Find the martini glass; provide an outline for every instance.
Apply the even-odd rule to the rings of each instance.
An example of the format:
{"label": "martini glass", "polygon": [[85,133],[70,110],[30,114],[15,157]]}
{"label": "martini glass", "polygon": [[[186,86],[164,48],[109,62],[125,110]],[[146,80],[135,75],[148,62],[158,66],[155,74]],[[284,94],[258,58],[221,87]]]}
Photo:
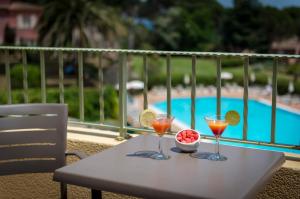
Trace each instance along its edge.
{"label": "martini glass", "polygon": [[171,127],[174,117],[170,116],[169,116],[166,114],[158,114],[154,120],[151,122],[152,126],[159,137],[159,145],[158,143],[159,152],[151,156],[151,158],[158,160],[166,160],[170,158],[170,157],[171,156],[164,154],[161,144],[161,138]]}
{"label": "martini glass", "polygon": [[226,122],[225,117],[226,116],[220,115],[212,115],[210,116],[206,116],[205,119],[209,127],[213,133],[216,139],[216,153],[214,153],[208,157],[209,160],[218,161],[224,161],[228,158],[220,154],[219,145],[219,139],[224,131],[228,125],[228,122]]}

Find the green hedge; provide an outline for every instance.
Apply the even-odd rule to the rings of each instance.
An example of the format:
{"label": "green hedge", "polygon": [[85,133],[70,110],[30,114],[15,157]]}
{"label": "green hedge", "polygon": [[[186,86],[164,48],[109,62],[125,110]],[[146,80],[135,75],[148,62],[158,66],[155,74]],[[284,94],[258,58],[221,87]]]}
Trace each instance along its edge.
{"label": "green hedge", "polygon": [[288,88],[290,79],[284,76],[278,76],[277,83],[277,90],[279,95],[282,95],[288,93]]}
{"label": "green hedge", "polygon": [[[148,85],[149,89],[155,86],[164,86],[166,85],[167,77],[166,75],[161,75],[157,76],[149,76],[148,83]],[[196,79],[197,84],[209,85],[213,85],[216,84],[216,77],[214,77],[206,75],[198,75],[197,74]],[[184,75],[182,74],[175,74],[173,75],[172,76],[172,86],[183,85],[184,85]],[[191,77],[190,80],[191,82]]]}
{"label": "green hedge", "polygon": [[297,81],[296,81],[295,85],[295,89],[294,93],[300,94],[300,80],[299,80]]}
{"label": "green hedge", "polygon": [[223,68],[232,67],[238,67],[243,66],[243,59],[238,57],[226,57],[228,58],[223,58],[222,61],[222,66]]}
{"label": "green hedge", "polygon": [[[290,79],[287,76],[278,74],[277,84],[278,94],[281,95],[288,93],[288,87]],[[166,84],[166,75],[158,75],[156,76],[149,76],[148,85],[150,89],[154,86],[165,86]],[[216,83],[216,78],[215,76],[203,75],[197,75],[196,78],[197,84],[210,85],[215,85]],[[256,78],[254,83],[250,82],[250,84],[265,86],[268,84],[268,74],[264,72],[257,72],[256,74],[255,72]],[[242,73],[238,72],[232,72],[233,75],[233,79],[227,81],[230,82],[236,82],[238,85],[243,86],[244,82],[244,78]],[[184,74],[173,74],[172,77],[172,86],[183,85]],[[299,94],[300,94],[300,81],[295,82],[295,89],[294,93]]]}
{"label": "green hedge", "polygon": [[[99,121],[99,98],[98,89],[89,88],[84,90],[84,101],[85,121]],[[106,86],[104,90],[104,111],[105,119],[117,119],[119,114],[118,113],[118,96],[114,88],[110,86]],[[65,88],[64,97],[65,103],[68,104],[68,111],[70,117],[79,118],[79,105],[78,88]],[[59,93],[58,89],[47,89],[47,103],[59,103]],[[41,103],[41,93],[39,89],[29,89],[29,99],[30,103]],[[14,90],[12,93],[13,103],[16,104],[20,103],[24,103],[24,100],[22,90]],[[2,92],[0,95],[0,104],[7,104],[6,92]]]}
{"label": "green hedge", "polygon": [[[38,66],[37,65],[29,64],[27,66],[27,75],[28,87],[33,88],[41,87],[40,86],[40,70]],[[18,64],[14,66],[13,66],[11,70],[11,79],[13,80],[12,83],[12,88],[18,88],[16,89],[23,88],[23,68],[22,64]]]}

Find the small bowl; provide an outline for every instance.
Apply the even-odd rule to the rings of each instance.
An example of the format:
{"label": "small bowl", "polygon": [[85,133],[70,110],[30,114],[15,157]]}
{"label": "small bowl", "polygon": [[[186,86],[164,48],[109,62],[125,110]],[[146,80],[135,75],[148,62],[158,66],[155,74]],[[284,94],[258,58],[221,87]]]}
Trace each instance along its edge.
{"label": "small bowl", "polygon": [[[191,129],[185,129],[183,130],[182,130],[176,133],[175,137],[175,141],[176,147],[185,152],[192,152],[196,151],[200,144],[199,141],[200,143],[200,133],[195,130]],[[198,133],[198,139],[191,143],[183,143],[178,141],[177,139],[177,135],[182,132],[187,130],[192,131]]]}

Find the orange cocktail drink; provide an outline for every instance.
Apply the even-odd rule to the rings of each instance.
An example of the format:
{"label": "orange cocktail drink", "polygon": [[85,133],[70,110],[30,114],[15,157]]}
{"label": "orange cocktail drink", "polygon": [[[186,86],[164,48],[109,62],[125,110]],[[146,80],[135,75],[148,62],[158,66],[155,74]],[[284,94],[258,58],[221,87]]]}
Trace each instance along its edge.
{"label": "orange cocktail drink", "polygon": [[224,131],[228,125],[228,123],[225,118],[225,116],[219,115],[213,115],[211,116],[206,116],[205,119],[209,127],[213,133],[216,138],[216,143],[217,141],[216,148],[216,153],[213,154],[208,157],[208,159],[215,161],[223,161],[228,159],[225,156],[221,155],[220,156],[219,147],[219,139]]}
{"label": "orange cocktail drink", "polygon": [[224,121],[220,121],[216,120],[218,121],[209,121],[208,124],[209,127],[213,133],[216,137],[220,137],[226,128],[228,124],[228,123]]}
{"label": "orange cocktail drink", "polygon": [[152,126],[157,134],[160,136],[162,136],[170,129],[171,125],[171,119],[167,118],[157,118],[159,119],[154,119],[152,122]]}
{"label": "orange cocktail drink", "polygon": [[166,160],[170,158],[171,157],[163,153],[163,150],[161,146],[161,138],[166,132],[170,130],[172,122],[174,118],[165,114],[158,114],[155,119],[152,120],[151,124],[156,133],[158,134],[159,138],[159,153],[153,155],[151,158],[159,160]]}

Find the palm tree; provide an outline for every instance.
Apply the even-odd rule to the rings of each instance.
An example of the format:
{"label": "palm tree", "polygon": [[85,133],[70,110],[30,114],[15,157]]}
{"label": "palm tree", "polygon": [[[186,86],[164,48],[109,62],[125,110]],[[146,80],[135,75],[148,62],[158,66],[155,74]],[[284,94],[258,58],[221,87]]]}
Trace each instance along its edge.
{"label": "palm tree", "polygon": [[43,14],[39,22],[38,28],[39,30],[40,42],[42,45],[53,46],[66,46],[89,47],[93,42],[93,36],[91,36],[91,30],[101,34],[102,41],[110,42],[115,41],[121,36],[126,35],[126,30],[121,20],[118,16],[116,10],[110,7],[104,5],[95,0],[86,1],[84,0],[48,0],[45,6]]}

